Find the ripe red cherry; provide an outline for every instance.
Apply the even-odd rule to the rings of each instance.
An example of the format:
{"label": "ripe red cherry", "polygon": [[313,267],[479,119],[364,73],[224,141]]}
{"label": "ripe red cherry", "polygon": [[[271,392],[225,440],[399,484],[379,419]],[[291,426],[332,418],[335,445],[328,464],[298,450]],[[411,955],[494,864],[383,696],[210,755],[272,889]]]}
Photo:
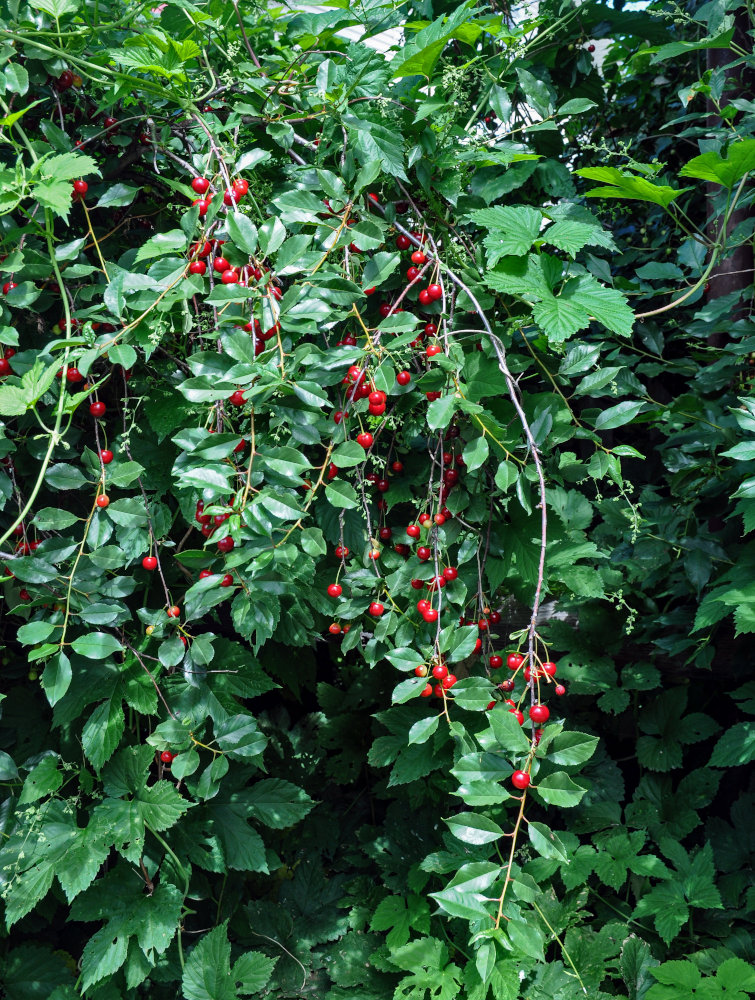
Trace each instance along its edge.
{"label": "ripe red cherry", "polygon": [[447,581],[452,581],[458,579],[458,571],[456,567],[448,566],[443,571],[443,575]]}
{"label": "ripe red cherry", "polygon": [[595,45],[591,43],[587,47],[587,51],[592,54],[595,50]]}
{"label": "ripe red cherry", "polygon": [[397,383],[402,386],[408,385],[411,380],[411,376],[410,372],[404,370],[397,373],[396,378]]}
{"label": "ripe red cherry", "polygon": [[430,514],[424,512],[418,516],[418,520],[421,525],[427,525],[431,520]]}
{"label": "ripe red cherry", "polygon": [[170,752],[171,751],[165,751],[161,752],[160,757],[161,762],[166,764],[170,764],[174,758],[175,755]]}
{"label": "ripe red cherry", "polygon": [[239,275],[236,271],[232,269],[228,269],[221,274],[221,282],[226,285],[237,283],[239,282]]}
{"label": "ripe red cherry", "polygon": [[512,783],[517,789],[522,790],[526,789],[530,784],[531,780],[528,774],[520,770],[517,770],[512,773],[511,778]]}
{"label": "ripe red cherry", "polygon": [[247,180],[243,178],[236,178],[233,182],[233,188],[237,198],[245,196],[249,189],[249,184]]}
{"label": "ripe red cherry", "polygon": [[524,661],[524,657],[518,653],[512,653],[507,655],[507,665],[509,669],[514,670],[519,669]]}
{"label": "ripe red cherry", "polygon": [[427,290],[424,289],[419,292],[418,299],[419,303],[424,306],[429,305],[432,300]]}
{"label": "ripe red cherry", "polygon": [[205,199],[195,199],[192,203],[192,205],[198,205],[198,213],[200,217],[205,217],[211,206],[211,198]]}
{"label": "ripe red cherry", "polygon": [[379,602],[372,602],[369,606],[368,611],[371,616],[376,617],[381,617],[385,610],[383,605]]}
{"label": "ripe red cherry", "polygon": [[425,253],[420,250],[416,250],[412,253],[411,258],[412,262],[416,265],[421,266],[426,263],[427,259]]}
{"label": "ripe red cherry", "polygon": [[547,706],[542,704],[536,704],[531,707],[528,714],[531,720],[536,723],[539,724],[546,722],[550,716],[550,712]]}
{"label": "ripe red cherry", "polygon": [[229,262],[224,257],[220,256],[214,258],[213,263],[213,269],[221,274],[230,268]]}
{"label": "ripe red cherry", "polygon": [[488,631],[488,620],[482,617],[478,622],[478,628],[482,631]]}
{"label": "ripe red cherry", "polygon": [[204,177],[197,177],[192,180],[191,185],[192,189],[198,194],[203,195],[210,188],[210,181]]}
{"label": "ripe red cherry", "polygon": [[231,551],[235,547],[235,542],[233,538],[229,535],[224,537],[219,540],[217,544],[218,550],[222,553],[226,553]]}
{"label": "ripe red cherry", "polygon": [[427,697],[431,696],[433,692],[433,688],[431,684],[427,683],[420,694],[421,697]]}
{"label": "ripe red cherry", "polygon": [[118,124],[118,120],[111,116],[106,116],[103,121],[103,124],[106,130],[114,130]]}
{"label": "ripe red cherry", "polygon": [[246,401],[242,390],[235,390],[228,399],[229,403],[235,406],[243,406]]}
{"label": "ripe red cherry", "polygon": [[491,611],[488,617],[490,623],[495,625],[501,623],[501,614],[497,611]]}
{"label": "ripe red cherry", "polygon": [[189,273],[196,275],[202,276],[206,274],[207,268],[207,264],[203,261],[199,260],[197,261],[193,261],[189,266]]}
{"label": "ripe red cherry", "polygon": [[542,673],[552,677],[556,675],[557,669],[557,665],[550,661],[545,661],[541,667]]}
{"label": "ripe red cherry", "polygon": [[10,281],[4,284],[2,290],[4,295],[7,295],[11,291],[17,287],[17,283]]}
{"label": "ripe red cherry", "polygon": [[416,607],[420,614],[424,614],[431,606],[430,602],[425,598],[421,598],[417,603]]}
{"label": "ripe red cherry", "polygon": [[336,583],[333,583],[328,586],[327,591],[328,595],[334,598],[339,597],[342,593],[342,586]]}
{"label": "ripe red cherry", "polygon": [[428,561],[432,553],[430,548],[425,546],[421,546],[417,548],[416,553],[419,559],[423,561]]}
{"label": "ripe red cherry", "polygon": [[439,680],[443,680],[448,674],[448,670],[446,666],[442,664],[437,664],[432,668],[432,673],[435,678]]}
{"label": "ripe red cherry", "polygon": [[503,658],[499,655],[495,654],[490,656],[489,660],[489,664],[492,669],[500,669],[503,665]]}
{"label": "ripe red cherry", "polygon": [[349,555],[349,551],[348,547],[340,545],[336,547],[335,552],[336,557],[340,558],[344,558]]}
{"label": "ripe red cherry", "polygon": [[372,434],[368,432],[362,432],[357,436],[356,441],[363,449],[368,450],[372,446],[374,438]]}
{"label": "ripe red cherry", "polygon": [[220,582],[220,586],[226,588],[232,586],[234,579],[232,574],[224,574]]}
{"label": "ripe red cherry", "polygon": [[341,633],[341,625],[335,622],[330,624],[329,629],[330,634],[336,635]]}
{"label": "ripe red cherry", "polygon": [[423,677],[427,676],[427,668],[423,663],[414,668],[414,672],[417,677]]}
{"label": "ripe red cherry", "polygon": [[410,551],[409,546],[402,543],[397,543],[394,547],[394,551],[401,556],[405,557],[409,555]]}
{"label": "ripe red cherry", "polygon": [[102,401],[97,401],[92,403],[89,407],[89,411],[91,415],[97,418],[104,416],[106,410],[106,406]]}
{"label": "ripe red cherry", "polygon": [[566,689],[563,684],[559,684],[555,686],[554,691],[557,696],[562,696],[566,693]]}
{"label": "ripe red cherry", "polygon": [[368,399],[369,403],[374,404],[378,404],[385,403],[387,398],[385,393],[379,390],[376,390],[369,393]]}
{"label": "ripe red cherry", "polygon": [[424,326],[424,335],[430,337],[436,334],[438,329],[435,323],[429,322]]}
{"label": "ripe red cherry", "polygon": [[167,610],[167,616],[170,618],[178,618],[180,615],[180,608],[177,606],[170,606]]}
{"label": "ripe red cherry", "polygon": [[205,579],[213,575],[209,569],[204,569],[200,571],[199,576],[199,580]]}
{"label": "ripe red cherry", "polygon": [[440,398],[442,394],[440,391],[430,391],[425,393],[427,399],[431,402],[436,400]]}
{"label": "ripe red cherry", "polygon": [[109,504],[110,501],[108,496],[106,494],[102,494],[97,497],[95,502],[98,507],[102,509],[106,508]]}
{"label": "ripe red cherry", "polygon": [[[104,449],[99,452],[99,456],[102,464],[105,465],[110,464],[113,460],[114,456],[112,451],[109,449]],[[70,369],[69,372],[70,375]]]}
{"label": "ripe red cherry", "polygon": [[389,303],[382,303],[379,308],[379,313],[382,318],[386,318],[391,314],[392,310],[392,305]]}
{"label": "ripe red cherry", "polygon": [[407,250],[411,246],[411,242],[409,238],[403,234],[399,234],[396,239],[396,245],[398,249],[402,251]]}
{"label": "ripe red cherry", "polygon": [[372,548],[368,554],[369,558],[374,561],[379,559],[381,555],[381,550],[376,548]]}
{"label": "ripe red cherry", "polygon": [[504,691],[509,692],[513,691],[515,685],[513,680],[507,679],[500,684],[499,688]]}
{"label": "ripe red cherry", "polygon": [[70,89],[73,85],[74,81],[74,74],[69,70],[64,70],[57,79],[54,84],[59,91]]}
{"label": "ripe red cherry", "polygon": [[403,472],[404,467],[402,462],[396,459],[391,465],[391,469],[394,473],[398,474]]}
{"label": "ripe red cherry", "polygon": [[428,623],[434,623],[438,621],[439,613],[437,609],[430,607],[422,613],[422,618]]}
{"label": "ripe red cherry", "polygon": [[147,556],[142,559],[142,565],[145,570],[152,571],[156,568],[158,564],[158,559],[154,556]]}
{"label": "ripe red cherry", "polygon": [[420,525],[412,524],[407,527],[406,532],[408,536],[415,539],[420,537],[421,532]]}
{"label": "ripe red cherry", "polygon": [[420,590],[424,588],[425,584],[423,580],[417,579],[411,579],[411,587],[416,590]]}
{"label": "ripe red cherry", "polygon": [[31,596],[27,589],[22,589],[19,593],[20,599],[24,601],[31,601]]}
{"label": "ripe red cherry", "polygon": [[9,362],[5,357],[0,360],[0,376],[5,376],[11,374],[12,370],[11,366]]}
{"label": "ripe red cherry", "polygon": [[426,355],[430,358],[442,353],[442,347],[437,344],[430,344],[426,349]]}
{"label": "ripe red cherry", "polygon": [[442,681],[443,688],[447,690],[454,686],[457,681],[457,677],[454,675],[449,673]]}
{"label": "ripe red cherry", "polygon": [[427,290],[429,298],[434,301],[442,298],[443,293],[441,285],[436,283],[434,283],[429,285]]}
{"label": "ripe red cherry", "polygon": [[407,269],[406,276],[409,283],[413,283],[417,279],[419,275],[419,270],[416,266],[412,266]]}
{"label": "ripe red cherry", "polygon": [[389,540],[392,536],[392,529],[387,526],[382,526],[379,531],[379,535],[380,539],[385,541]]}
{"label": "ripe red cherry", "polygon": [[473,652],[474,654],[478,654],[481,651],[482,647],[482,641],[479,637],[475,642],[475,646]]}
{"label": "ripe red cherry", "polygon": [[84,196],[87,192],[89,186],[87,182],[82,179],[78,179],[73,182],[73,190],[77,196]]}
{"label": "ripe red cherry", "polygon": [[512,714],[514,714],[520,726],[524,724],[524,718],[523,713],[515,708],[510,708],[509,711]]}

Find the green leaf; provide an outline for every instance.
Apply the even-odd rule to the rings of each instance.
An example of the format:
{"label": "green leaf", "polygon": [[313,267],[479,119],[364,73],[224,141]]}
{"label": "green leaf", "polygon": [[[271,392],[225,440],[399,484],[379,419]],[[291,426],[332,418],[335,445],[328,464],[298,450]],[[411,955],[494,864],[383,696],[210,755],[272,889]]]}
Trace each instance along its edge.
{"label": "green leaf", "polygon": [[59,761],[57,756],[53,754],[45,757],[30,772],[25,781],[19,797],[19,805],[37,801],[50,795],[62,785],[63,777],[58,768]]}
{"label": "green leaf", "polygon": [[486,228],[490,231],[483,241],[488,253],[489,266],[493,267],[504,255],[522,256],[528,253],[540,233],[544,215],[539,209],[523,206],[496,206],[491,208],[482,209],[471,212],[469,216],[472,221]]}
{"label": "green leaf", "polygon": [[122,644],[112,635],[108,633],[94,632],[81,636],[73,641],[71,645],[75,652],[89,659],[102,660],[123,649]]}
{"label": "green leaf", "polygon": [[424,744],[437,730],[440,717],[436,715],[419,720],[412,725],[409,731],[408,738],[409,745],[416,744]]}
{"label": "green leaf", "polygon": [[272,829],[283,829],[294,825],[310,812],[314,804],[309,796],[300,788],[288,781],[276,777],[255,782],[245,798],[251,816]]}
{"label": "green leaf", "polygon": [[557,116],[562,116],[580,114],[593,108],[598,106],[594,101],[583,98],[574,98],[559,107],[556,113]]}
{"label": "green leaf", "polygon": [[230,960],[231,948],[227,934],[227,924],[223,923],[204,934],[189,954],[183,970],[182,987],[185,1000],[236,1000],[237,994],[234,983],[230,977]]}
{"label": "green leaf", "polygon": [[569,860],[569,852],[558,836],[544,824],[531,821],[527,827],[529,838],[534,849],[541,857],[559,860],[568,864]]}
{"label": "green leaf", "polygon": [[489,718],[492,735],[497,745],[508,752],[527,754],[530,748],[530,743],[515,716],[508,710],[508,706],[499,705],[491,711]]}
{"label": "green leaf", "polygon": [[231,971],[231,981],[235,984],[240,995],[244,996],[262,992],[269,980],[278,958],[273,958],[258,952],[246,952],[236,962]]}
{"label": "green leaf", "polygon": [[355,441],[349,440],[338,446],[333,452],[331,456],[332,461],[339,469],[353,467],[364,463],[365,459],[365,450]]}
{"label": "green leaf", "polygon": [[140,190],[142,189],[121,183],[115,183],[110,186],[100,198],[94,208],[121,207],[130,205]]}
{"label": "green leaf", "polygon": [[[328,500],[331,505],[338,508],[353,509],[360,506],[360,502],[354,487],[349,483],[343,480],[336,479],[326,485],[325,494]],[[364,460],[364,449],[359,448],[362,452],[362,460]]]}
{"label": "green leaf", "polygon": [[727,729],[717,742],[714,748],[708,766],[717,767],[724,767],[741,766],[752,762],[755,757],[755,722],[747,721],[733,725]]}
{"label": "green leaf", "polygon": [[565,766],[582,764],[591,758],[599,742],[598,738],[583,733],[572,731],[562,731],[556,735],[547,750],[547,758],[550,763]]}
{"label": "green leaf", "polygon": [[608,430],[625,425],[635,419],[645,406],[643,402],[624,401],[601,411],[595,421],[595,430]]}
{"label": "green leaf", "polygon": [[73,13],[77,12],[80,6],[79,0],[33,0],[31,6],[50,14],[54,18],[58,18],[68,13]]}
{"label": "green leaf", "polygon": [[238,714],[230,717],[215,725],[215,736],[218,746],[233,759],[242,759],[259,756],[263,751],[267,743],[267,738],[260,731],[255,719],[251,716]]}
{"label": "green leaf", "polygon": [[427,423],[431,430],[436,430],[447,427],[454,415],[458,407],[459,401],[455,395],[444,395],[430,403],[427,413]]}
{"label": "green leaf", "polygon": [[50,706],[54,707],[67,692],[72,680],[72,670],[70,661],[65,653],[61,652],[49,660],[46,665],[41,677],[41,683]]}
{"label": "green leaf", "polygon": [[574,173],[587,179],[604,182],[610,186],[594,188],[586,193],[586,197],[616,198],[649,202],[665,208],[688,189],[674,189],[665,185],[656,184],[648,179],[627,173],[613,167],[590,167],[579,169]]}
{"label": "green leaf", "polygon": [[[139,248],[135,258],[135,263],[163,256],[176,252],[185,250],[188,243],[186,235],[180,230],[171,230],[165,233],[158,233]],[[111,359],[112,361],[112,351],[110,351]]]}
{"label": "green leaf", "polygon": [[755,138],[746,138],[740,141],[734,142],[726,149],[726,157],[712,150],[694,158],[684,165],[679,172],[680,177],[696,178],[715,183],[731,188],[746,174],[755,170]]}
{"label": "green leaf", "polygon": [[411,699],[419,696],[426,685],[427,681],[425,678],[413,677],[399,683],[394,689],[392,695],[392,704],[403,704]]}
{"label": "green leaf", "polygon": [[503,836],[503,830],[492,820],[485,815],[468,812],[463,812],[445,820],[454,836],[465,843],[476,845],[491,843]]}
{"label": "green leaf", "polygon": [[113,695],[110,699],[97,707],[84,726],[82,734],[82,746],[87,757],[96,771],[100,771],[105,762],[109,760],[117,747],[124,732],[125,718],[120,695]]}
{"label": "green leaf", "polygon": [[562,807],[569,807],[579,804],[587,789],[574,782],[566,772],[555,772],[538,781],[536,785],[537,791],[546,803]]}
{"label": "green leaf", "polygon": [[248,217],[237,211],[228,214],[226,218],[226,226],[230,237],[234,244],[245,253],[250,255],[254,254],[257,248],[258,238],[257,229]]}

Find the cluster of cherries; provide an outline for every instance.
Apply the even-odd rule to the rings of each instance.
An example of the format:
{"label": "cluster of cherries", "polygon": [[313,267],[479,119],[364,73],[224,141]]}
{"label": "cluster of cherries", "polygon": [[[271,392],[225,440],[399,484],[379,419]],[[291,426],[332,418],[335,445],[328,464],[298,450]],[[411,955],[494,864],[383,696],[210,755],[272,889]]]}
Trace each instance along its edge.
{"label": "cluster of cherries", "polygon": [[[200,218],[206,216],[212,204],[213,195],[210,191],[211,185],[210,180],[204,177],[195,177],[191,183],[192,190],[200,196],[191,203],[198,206]],[[248,192],[249,188],[248,181],[242,178],[237,178],[232,183],[231,188],[226,189],[223,194],[223,204],[227,207],[234,206],[240,202]]]}

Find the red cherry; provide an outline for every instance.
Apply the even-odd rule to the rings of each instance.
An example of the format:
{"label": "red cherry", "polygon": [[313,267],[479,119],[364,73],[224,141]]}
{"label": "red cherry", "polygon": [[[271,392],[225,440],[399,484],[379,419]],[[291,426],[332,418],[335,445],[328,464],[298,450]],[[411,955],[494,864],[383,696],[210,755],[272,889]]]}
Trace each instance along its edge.
{"label": "red cherry", "polygon": [[448,566],[443,571],[443,575],[447,581],[452,581],[458,579],[458,571],[456,567]]}
{"label": "red cherry", "polygon": [[424,289],[419,292],[418,299],[419,303],[424,306],[429,305],[432,300],[427,290]]}
{"label": "red cherry", "polygon": [[147,556],[142,559],[142,565],[145,570],[152,571],[156,568],[158,564],[158,559],[154,556]]}
{"label": "red cherry", "polygon": [[202,276],[206,274],[207,269],[207,265],[204,261],[198,260],[190,263],[189,268],[189,273],[196,275]]}
{"label": "red cherry", "polygon": [[165,751],[161,752],[160,757],[161,762],[166,764],[170,764],[174,758],[175,755],[170,752],[171,751]]}
{"label": "red cherry", "polygon": [[381,617],[385,611],[383,604],[376,602],[372,602],[369,606],[368,611],[371,616],[376,617]]}
{"label": "red cherry", "polygon": [[228,399],[228,401],[231,405],[238,406],[243,406],[246,401],[242,390],[235,390]]}
{"label": "red cherry", "polygon": [[238,199],[246,195],[249,189],[249,184],[247,180],[243,178],[236,178],[233,182],[233,189]]}
{"label": "red cherry", "polygon": [[381,550],[374,548],[376,549],[371,549],[367,556],[374,561],[379,559],[381,555]]}
{"label": "red cherry", "polygon": [[342,593],[342,586],[336,583],[333,583],[328,586],[327,590],[328,596],[335,598],[339,597]]}
{"label": "red cherry", "polygon": [[438,621],[439,613],[437,609],[431,607],[422,612],[422,616],[424,620],[428,623],[434,623]]}
{"label": "red cherry", "polygon": [[218,550],[222,553],[230,552],[235,547],[235,540],[229,535],[220,539],[217,544]]}
{"label": "red cherry", "polygon": [[426,337],[434,336],[437,332],[438,329],[435,323],[429,322],[424,326],[424,333]]}
{"label": "red cherry", "polygon": [[356,441],[364,450],[368,450],[372,446],[374,439],[372,434],[368,432],[362,432],[357,436]]}
{"label": "red cherry", "polygon": [[27,589],[22,589],[19,593],[20,599],[24,601],[31,601],[31,596]]}
{"label": "red cherry", "polygon": [[336,547],[335,552],[336,557],[340,558],[344,558],[349,555],[349,551],[348,547],[340,545]]}
{"label": "red cherry", "polygon": [[566,693],[566,689],[563,684],[559,684],[555,686],[554,691],[557,696],[562,696]]}
{"label": "red cherry", "polygon": [[391,314],[392,310],[392,305],[389,303],[382,303],[379,308],[379,313],[382,318],[386,318]]}
{"label": "red cherry", "polygon": [[4,284],[2,290],[4,295],[8,295],[8,293],[17,287],[17,283],[10,281]]}
{"label": "red cherry", "polygon": [[415,539],[420,537],[421,531],[419,525],[413,524],[407,527],[406,532],[408,536]]}
{"label": "red cherry", "polygon": [[457,677],[454,675],[449,673],[442,682],[443,687],[447,690],[454,686],[457,681]]}
{"label": "red cherry", "polygon": [[427,399],[432,402],[440,398],[442,394],[440,391],[430,391],[425,393]]}
{"label": "red cherry", "polygon": [[426,355],[430,358],[442,353],[442,347],[437,344],[430,344],[426,349]]}
{"label": "red cherry", "polygon": [[517,770],[512,773],[511,778],[512,783],[517,789],[522,790],[526,789],[530,784],[531,780],[528,774],[520,770]]}
{"label": "red cherry", "polygon": [[442,513],[438,513],[433,516],[433,520],[436,525],[441,526],[445,523],[446,519]]}
{"label": "red cherry", "polygon": [[427,676],[427,667],[423,664],[414,668],[415,675],[419,677],[423,677]]}
{"label": "red cherry", "polygon": [[118,122],[114,117],[110,116],[106,116],[103,121],[105,129],[111,131],[116,129]]}
{"label": "red cherry", "polygon": [[523,725],[524,719],[523,713],[515,708],[508,709],[511,714],[514,714],[520,726]]}
{"label": "red cherry", "polygon": [[370,392],[368,397],[369,403],[378,404],[385,403],[387,398],[385,393],[376,389],[375,391]]}
{"label": "red cherry", "polygon": [[400,386],[404,386],[408,385],[411,380],[411,373],[405,370],[397,373],[396,380]]}
{"label": "red cherry", "polygon": [[587,47],[587,51],[592,54],[595,50],[595,45],[591,43]]}
{"label": "red cherry", "polygon": [[442,298],[443,293],[441,285],[436,283],[428,285],[427,291],[429,298],[434,301]]}
{"label": "red cherry", "polygon": [[0,376],[5,376],[11,374],[12,370],[11,366],[9,362],[5,357],[0,360]]}
{"label": "red cherry", "polygon": [[167,610],[167,616],[170,618],[178,618],[180,615],[180,608],[177,606],[170,606]]}
{"label": "red cherry", "polygon": [[411,587],[416,590],[420,590],[424,588],[425,584],[423,580],[417,579],[411,579]]}
{"label": "red cherry", "polygon": [[406,276],[409,283],[413,283],[418,277],[420,273],[419,269],[415,266],[412,266],[407,269]]}
{"label": "red cherry", "polygon": [[69,70],[64,70],[56,80],[55,83],[56,88],[60,91],[69,89],[73,86],[74,80],[74,74]]}
{"label": "red cherry", "polygon": [[84,196],[87,192],[89,186],[87,182],[82,179],[78,179],[73,182],[73,190],[76,194],[80,196]]}
{"label": "red cherry", "polygon": [[432,554],[431,548],[425,546],[421,546],[417,548],[416,553],[419,559],[423,561],[428,561]]}
{"label": "red cherry", "polygon": [[221,275],[221,283],[227,285],[234,284],[239,282],[239,275],[234,269],[229,269],[224,271]]}
{"label": "red cherry", "polygon": [[330,624],[329,628],[329,632],[334,635],[341,634],[341,625],[335,622]]}
{"label": "red cherry", "polygon": [[507,655],[507,665],[509,669],[514,670],[519,669],[524,661],[524,657],[518,653],[512,653]]}
{"label": "red cherry", "polygon": [[192,180],[191,185],[192,189],[198,194],[202,195],[206,193],[210,186],[210,181],[204,177],[197,177]]}
{"label": "red cherry", "polygon": [[420,250],[416,250],[412,253],[411,258],[412,262],[416,265],[421,266],[426,263],[427,259],[425,253]]}
{"label": "red cherry", "polygon": [[104,416],[106,410],[106,406],[102,401],[97,401],[92,403],[89,407],[89,411],[91,415],[97,418]]}
{"label": "red cherry", "polygon": [[394,473],[398,474],[403,472],[404,467],[402,462],[396,459],[391,465],[391,469]]}
{"label": "red cherry", "polygon": [[500,669],[503,665],[503,658],[499,655],[495,654],[490,656],[489,660],[489,664],[492,669]]}
{"label": "red cherry", "polygon": [[431,684],[427,683],[423,689],[420,695],[422,697],[427,697],[431,696],[433,692],[433,688]]}
{"label": "red cherry", "polygon": [[443,680],[448,674],[448,670],[446,666],[442,664],[437,664],[432,668],[432,673],[435,678],[439,680]]}
{"label": "red cherry", "polygon": [[208,578],[214,574],[208,569],[202,569],[199,574],[199,578],[200,580]]}
{"label": "red cherry", "polygon": [[230,268],[229,262],[223,256],[219,256],[214,258],[213,263],[213,269],[221,274]]}
{"label": "red cherry", "polygon": [[499,624],[501,621],[501,614],[497,611],[491,611],[488,617],[490,624]]}
{"label": "red cherry", "polygon": [[226,574],[221,578],[220,585],[221,587],[225,588],[229,587],[233,585],[234,579],[232,574]]}
{"label": "red cherry", "polygon": [[109,498],[106,494],[102,494],[97,497],[95,502],[97,506],[102,509],[106,508],[110,502]]}
{"label": "red cherry", "polygon": [[407,250],[411,246],[411,242],[409,238],[403,234],[399,234],[396,239],[396,245],[398,249],[402,251]]}
{"label": "red cherry", "polygon": [[433,690],[434,693],[437,698],[442,698],[444,693],[443,684],[436,684]]}
{"label": "red cherry", "polygon": [[[113,460],[114,456],[112,451],[108,449],[104,449],[99,452],[99,456],[102,464],[105,465],[110,464]],[[70,375],[70,369],[69,372]]]}
{"label": "red cherry", "polygon": [[192,203],[192,205],[197,205],[199,211],[198,213],[200,217],[205,217],[210,208],[212,203],[210,198],[205,199],[195,199]]}
{"label": "red cherry", "polygon": [[392,536],[392,529],[387,526],[382,526],[379,531],[379,535],[380,539],[385,541],[389,540]]}
{"label": "red cherry", "polygon": [[550,712],[547,706],[542,704],[536,704],[531,707],[528,714],[531,720],[536,723],[539,724],[546,722],[550,716]]}
{"label": "red cherry", "polygon": [[557,665],[551,661],[547,661],[542,664],[541,668],[542,672],[548,676],[552,677],[556,675],[557,669]]}
{"label": "red cherry", "polygon": [[365,297],[366,296],[370,296],[374,294],[376,290],[375,286],[372,287],[364,290]]}
{"label": "red cherry", "polygon": [[504,691],[509,692],[513,691],[515,685],[513,680],[507,679],[500,684],[499,688]]}

